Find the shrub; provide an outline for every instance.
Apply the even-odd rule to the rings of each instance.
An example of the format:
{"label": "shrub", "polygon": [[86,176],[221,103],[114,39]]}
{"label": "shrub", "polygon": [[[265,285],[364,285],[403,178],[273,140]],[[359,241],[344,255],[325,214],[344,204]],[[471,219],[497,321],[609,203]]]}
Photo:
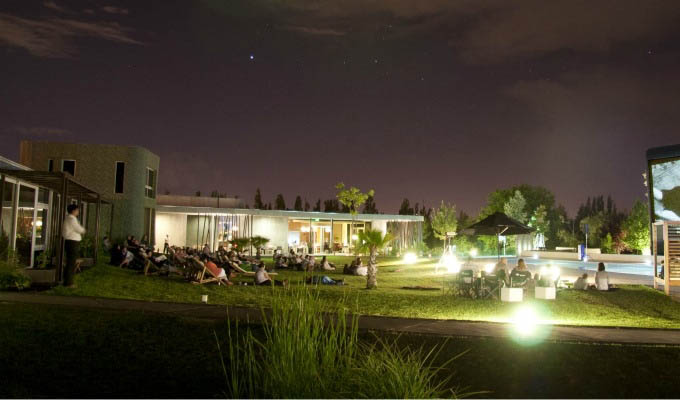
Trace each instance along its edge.
{"label": "shrub", "polygon": [[30,287],[30,278],[25,274],[14,253],[10,250],[0,255],[0,290],[5,290],[15,288],[21,290]]}

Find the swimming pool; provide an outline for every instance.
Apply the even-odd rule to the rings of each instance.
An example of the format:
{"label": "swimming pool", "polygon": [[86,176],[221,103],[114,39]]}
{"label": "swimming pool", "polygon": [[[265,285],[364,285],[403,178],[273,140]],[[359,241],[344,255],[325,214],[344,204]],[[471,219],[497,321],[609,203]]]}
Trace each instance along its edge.
{"label": "swimming pool", "polygon": [[[565,260],[559,260],[543,258],[539,259],[534,259],[530,257],[523,258],[527,264],[540,266],[550,264],[555,265],[561,268],[567,268],[576,270],[593,271],[597,271],[598,261],[589,261],[589,262]],[[605,262],[606,270],[610,272],[647,276],[654,276],[653,266],[642,263],[611,263]],[[516,265],[518,257],[506,257],[511,266]],[[487,257],[490,259],[496,259],[496,257]]]}

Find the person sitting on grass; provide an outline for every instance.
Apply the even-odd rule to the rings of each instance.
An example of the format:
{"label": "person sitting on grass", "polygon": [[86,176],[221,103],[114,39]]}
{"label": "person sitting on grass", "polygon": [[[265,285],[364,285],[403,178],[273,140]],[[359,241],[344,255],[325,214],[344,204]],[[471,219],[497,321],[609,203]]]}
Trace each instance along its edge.
{"label": "person sitting on grass", "polygon": [[604,291],[608,291],[610,287],[608,274],[605,270],[605,266],[603,262],[599,262],[598,266],[598,270],[595,276],[595,285],[598,290]]}
{"label": "person sitting on grass", "polygon": [[227,272],[222,268],[218,267],[213,261],[208,258],[204,258],[203,262],[206,268],[217,278],[223,283],[227,285],[233,285],[233,283],[229,281]]}
{"label": "person sitting on grass", "polygon": [[130,251],[129,251],[127,246],[123,246],[122,250],[121,251],[121,260],[122,260],[119,266],[119,267],[124,268],[130,268],[131,264],[134,259],[134,254]]}
{"label": "person sitting on grass", "polygon": [[367,268],[362,262],[361,257],[356,257],[356,258],[349,267],[345,267],[343,271],[344,274],[354,275],[361,276],[366,276],[367,274]]}
{"label": "person sitting on grass", "polygon": [[313,272],[317,266],[316,261],[314,256],[310,255],[308,255],[305,259],[302,264],[302,269],[307,272]]}
{"label": "person sitting on grass", "polygon": [[314,284],[319,285],[317,284],[332,285],[345,285],[345,283],[344,279],[340,280],[334,280],[331,278],[325,275],[321,276],[315,275],[316,276],[309,277],[306,281],[306,283],[310,284]]}
{"label": "person sitting on grass", "polygon": [[258,265],[255,275],[255,284],[263,286],[265,285],[274,286],[274,285],[279,286],[288,286],[288,280],[281,281],[277,281],[272,279],[267,272],[264,262],[263,262]]}
{"label": "person sitting on grass", "polygon": [[321,267],[324,271],[335,271],[336,269],[335,265],[332,263],[331,263],[328,261],[326,256],[323,256],[323,257],[320,263]]}
{"label": "person sitting on grass", "polygon": [[285,257],[281,256],[279,256],[275,261],[275,269],[287,269],[288,267],[288,263],[287,265]]}
{"label": "person sitting on grass", "polygon": [[588,280],[588,275],[589,274],[585,273],[584,274],[575,280],[573,287],[576,290],[586,290],[588,289],[587,278]]}

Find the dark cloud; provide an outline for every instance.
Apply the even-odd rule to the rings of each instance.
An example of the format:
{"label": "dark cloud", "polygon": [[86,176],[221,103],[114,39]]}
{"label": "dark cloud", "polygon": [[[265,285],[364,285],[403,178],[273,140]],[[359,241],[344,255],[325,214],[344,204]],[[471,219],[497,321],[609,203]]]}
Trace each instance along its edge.
{"label": "dark cloud", "polygon": [[327,36],[342,36],[346,34],[346,32],[334,29],[328,28],[320,28],[301,26],[285,26],[281,29],[310,35]]}
{"label": "dark cloud", "polygon": [[129,14],[129,10],[125,8],[123,8],[112,6],[103,6],[105,7],[101,7],[101,10],[107,13],[114,14],[127,15]]}
{"label": "dark cloud", "polygon": [[64,8],[58,5],[53,1],[47,1],[43,2],[43,4],[45,7],[59,12],[66,12],[68,11]]}
{"label": "dark cloud", "polygon": [[108,22],[104,21],[90,22],[73,19],[59,18],[37,19],[24,18],[0,12],[0,42],[8,46],[22,48],[26,50],[31,54],[38,57],[55,58],[67,58],[79,53],[74,40],[79,37],[88,37],[115,42],[139,45],[144,44],[132,37],[132,29],[122,26],[116,22]]}

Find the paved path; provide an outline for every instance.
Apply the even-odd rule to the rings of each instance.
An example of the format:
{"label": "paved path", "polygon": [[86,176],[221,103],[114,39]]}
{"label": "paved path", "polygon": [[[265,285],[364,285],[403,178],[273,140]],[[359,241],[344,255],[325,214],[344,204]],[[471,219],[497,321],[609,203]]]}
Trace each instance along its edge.
{"label": "paved path", "polygon": [[[89,297],[45,295],[29,293],[0,292],[0,302],[42,304],[124,311],[148,312],[192,318],[219,320],[224,320],[227,316],[242,321],[258,322],[263,318],[260,309],[217,305],[156,302]],[[365,330],[461,337],[482,337],[505,338],[516,335],[509,324],[484,322],[367,316],[362,316],[359,320],[360,329]],[[547,340],[564,341],[680,345],[680,330],[623,328],[609,328],[562,326],[553,326]]]}

